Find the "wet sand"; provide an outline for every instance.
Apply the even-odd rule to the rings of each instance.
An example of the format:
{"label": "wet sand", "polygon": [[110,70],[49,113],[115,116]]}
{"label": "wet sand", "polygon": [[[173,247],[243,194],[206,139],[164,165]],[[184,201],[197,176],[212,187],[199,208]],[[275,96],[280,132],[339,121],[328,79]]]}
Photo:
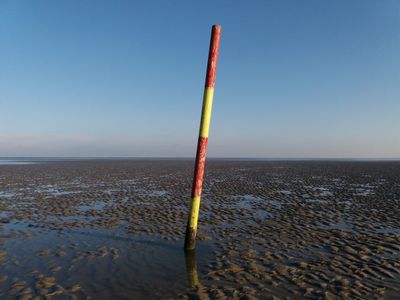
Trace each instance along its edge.
{"label": "wet sand", "polygon": [[185,257],[182,249],[191,188],[193,160],[72,160],[68,161],[43,161],[33,164],[1,164],[0,169],[0,299],[258,299],[400,299],[400,162],[244,161],[208,161],[201,210],[196,257]]}

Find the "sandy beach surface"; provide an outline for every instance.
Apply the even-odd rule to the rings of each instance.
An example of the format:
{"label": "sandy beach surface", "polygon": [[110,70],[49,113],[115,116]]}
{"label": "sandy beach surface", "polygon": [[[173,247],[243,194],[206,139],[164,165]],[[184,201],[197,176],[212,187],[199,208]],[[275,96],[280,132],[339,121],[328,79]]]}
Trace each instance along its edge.
{"label": "sandy beach surface", "polygon": [[202,200],[196,255],[184,255],[183,242],[189,204],[194,161],[188,160],[40,160],[33,163],[13,162],[0,164],[0,299],[308,299],[400,299],[400,162],[322,161],[244,161],[208,160]]}

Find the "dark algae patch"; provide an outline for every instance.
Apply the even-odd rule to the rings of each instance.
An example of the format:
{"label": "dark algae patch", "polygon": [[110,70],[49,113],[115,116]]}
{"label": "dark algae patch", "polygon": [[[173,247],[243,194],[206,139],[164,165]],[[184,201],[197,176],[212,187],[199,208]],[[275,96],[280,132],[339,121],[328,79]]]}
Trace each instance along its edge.
{"label": "dark algae patch", "polygon": [[177,160],[71,160],[67,161],[44,161],[34,164],[4,164],[0,166],[0,299],[304,299],[400,299],[400,162],[246,161],[210,160],[207,165],[200,215],[196,253],[184,256],[183,245],[193,171],[193,161]]}

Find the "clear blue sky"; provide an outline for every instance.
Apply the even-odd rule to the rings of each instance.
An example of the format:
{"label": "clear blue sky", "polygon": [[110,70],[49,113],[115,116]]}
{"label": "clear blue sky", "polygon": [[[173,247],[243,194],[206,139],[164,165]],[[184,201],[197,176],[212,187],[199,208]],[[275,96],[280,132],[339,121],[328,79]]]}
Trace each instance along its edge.
{"label": "clear blue sky", "polygon": [[316,0],[298,1],[126,1],[70,0],[28,1],[0,0],[0,156],[193,156],[197,140],[210,30],[212,23],[222,24],[222,36],[208,154],[215,157],[332,157],[377,158],[400,157],[400,0],[378,1],[359,0],[327,1]]}

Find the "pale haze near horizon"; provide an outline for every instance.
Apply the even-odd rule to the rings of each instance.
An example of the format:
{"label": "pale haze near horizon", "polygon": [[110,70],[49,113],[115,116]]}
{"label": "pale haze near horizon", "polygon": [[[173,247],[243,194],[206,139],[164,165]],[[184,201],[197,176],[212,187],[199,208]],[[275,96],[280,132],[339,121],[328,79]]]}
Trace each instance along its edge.
{"label": "pale haze near horizon", "polygon": [[197,139],[210,30],[212,23],[222,24],[222,36],[209,145],[209,157],[332,158],[400,158],[400,1],[336,1],[331,3],[318,1],[256,1],[246,6],[226,1],[191,4],[177,1],[136,3],[125,1],[115,2],[80,1],[3,1],[0,5],[0,129],[0,157],[40,156],[49,157],[194,157]]}

